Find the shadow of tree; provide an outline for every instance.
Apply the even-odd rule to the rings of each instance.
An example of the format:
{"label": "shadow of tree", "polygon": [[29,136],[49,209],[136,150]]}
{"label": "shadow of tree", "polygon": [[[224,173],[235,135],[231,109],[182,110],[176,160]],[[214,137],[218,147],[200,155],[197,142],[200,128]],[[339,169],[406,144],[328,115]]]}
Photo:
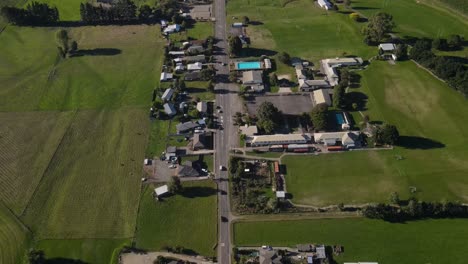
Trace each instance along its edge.
{"label": "shadow of tree", "polygon": [[48,264],[87,264],[89,263],[80,260],[64,258],[50,258],[52,259],[48,259],[43,263]]}
{"label": "shadow of tree", "polygon": [[347,100],[349,105],[351,105],[354,103],[356,103],[358,108],[357,109],[362,111],[367,109],[366,104],[367,106],[368,97],[367,95],[361,92],[357,92],[353,91],[352,92],[346,93],[346,100]]}
{"label": "shadow of tree", "polygon": [[434,140],[422,137],[410,136],[400,136],[397,145],[408,149],[423,149],[423,150],[427,149],[444,148],[445,144],[442,143]]}
{"label": "shadow of tree", "polygon": [[123,52],[119,49],[111,48],[98,48],[96,49],[85,49],[76,51],[71,57],[91,56],[112,56],[117,55],[122,53]]}
{"label": "shadow of tree", "polygon": [[268,56],[273,56],[277,54],[277,52],[272,50],[266,49],[261,49],[248,47],[242,49],[242,56],[245,57],[258,57],[263,55]]}

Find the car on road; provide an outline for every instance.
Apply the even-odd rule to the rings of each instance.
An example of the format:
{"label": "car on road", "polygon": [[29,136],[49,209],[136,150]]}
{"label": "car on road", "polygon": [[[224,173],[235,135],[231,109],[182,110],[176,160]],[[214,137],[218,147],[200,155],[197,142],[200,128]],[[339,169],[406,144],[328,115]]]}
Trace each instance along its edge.
{"label": "car on road", "polygon": [[220,165],[219,168],[220,171],[223,171],[225,169],[224,166]]}

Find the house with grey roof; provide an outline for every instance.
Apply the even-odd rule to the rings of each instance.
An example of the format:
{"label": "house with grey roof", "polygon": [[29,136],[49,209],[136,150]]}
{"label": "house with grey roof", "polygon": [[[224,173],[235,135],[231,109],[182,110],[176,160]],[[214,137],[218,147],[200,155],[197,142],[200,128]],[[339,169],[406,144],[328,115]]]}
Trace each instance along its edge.
{"label": "house with grey roof", "polygon": [[171,103],[165,103],[164,106],[164,111],[167,115],[171,117],[175,115],[176,115],[177,112],[176,111],[173,104]]}
{"label": "house with grey roof", "polygon": [[170,101],[174,92],[174,89],[168,88],[168,90],[167,88],[161,97],[162,100],[165,101]]}
{"label": "house with grey roof", "polygon": [[245,86],[254,92],[263,92],[264,88],[263,81],[262,71],[244,71],[242,81],[244,86]]}

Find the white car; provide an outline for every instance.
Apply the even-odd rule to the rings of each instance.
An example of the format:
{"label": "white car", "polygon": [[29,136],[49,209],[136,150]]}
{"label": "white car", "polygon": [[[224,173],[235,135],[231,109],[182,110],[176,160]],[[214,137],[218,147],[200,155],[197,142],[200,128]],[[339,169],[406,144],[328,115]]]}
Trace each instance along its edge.
{"label": "white car", "polygon": [[204,168],[200,169],[203,171],[201,172],[208,173],[208,170]]}
{"label": "white car", "polygon": [[176,168],[177,166],[173,164],[174,165],[170,165],[169,168],[172,169]]}

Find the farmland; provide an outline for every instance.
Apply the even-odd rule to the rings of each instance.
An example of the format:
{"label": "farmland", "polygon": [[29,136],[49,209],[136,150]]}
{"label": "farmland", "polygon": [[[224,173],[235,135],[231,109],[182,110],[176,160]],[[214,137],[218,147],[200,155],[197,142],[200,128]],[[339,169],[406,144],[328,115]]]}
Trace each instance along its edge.
{"label": "farmland", "polygon": [[[323,243],[327,245],[334,245],[338,244],[344,246],[344,254],[334,258],[338,263],[362,261],[371,261],[381,263],[439,263],[446,262],[463,264],[468,256],[468,247],[465,240],[468,235],[466,227],[468,220],[461,219],[430,220],[410,222],[403,224],[394,224],[382,221],[356,218],[357,219],[337,219],[261,222],[241,222],[234,224],[234,243],[238,246],[257,246],[261,245],[284,246],[294,246],[300,243]],[[427,254],[431,252],[435,254]]]}
{"label": "farmland", "polygon": [[253,41],[250,47],[255,53],[269,55],[282,51],[288,52],[292,55],[315,61],[327,57],[335,57],[342,54],[355,55],[367,58],[375,53],[374,49],[363,44],[359,28],[363,25],[354,22],[349,19],[348,15],[334,12],[327,12],[315,6],[314,2],[302,0],[290,2],[283,7],[283,1],[278,0],[272,1],[263,1],[236,0],[228,2],[227,8],[230,20],[228,24],[237,21],[231,19],[232,16],[240,18],[247,15],[253,23],[247,27],[247,33]]}
{"label": "farmland", "polygon": [[143,193],[138,220],[136,236],[136,247],[151,250],[159,250],[165,246],[180,246],[206,256],[214,256],[215,252],[214,247],[216,243],[216,188],[212,182],[206,181],[198,181],[196,182],[187,182],[183,183],[184,190],[183,193],[165,198],[160,202],[155,201],[152,196],[153,188],[147,187]]}
{"label": "farmland", "polygon": [[147,116],[143,110],[124,109],[117,111],[80,111],[74,115],[73,121],[63,138],[44,176],[23,217],[25,221],[39,238],[112,238],[131,237],[133,233],[140,190],[141,163],[146,145],[148,134]]}
{"label": "farmland", "polygon": [[[287,157],[282,160],[287,165],[288,173],[286,177],[288,192],[293,193],[293,201],[300,203],[320,205],[326,204],[375,202],[386,201],[390,192],[397,191],[404,197],[409,197],[409,187],[414,185],[418,190],[416,197],[424,200],[439,201],[443,199],[467,201],[468,182],[464,176],[468,174],[468,168],[464,161],[468,159],[468,153],[465,147],[468,133],[467,118],[464,114],[468,109],[465,99],[441,82],[435,80],[426,72],[411,62],[400,62],[396,65],[392,66],[385,62],[375,62],[362,73],[361,87],[350,92],[363,93],[368,96],[365,114],[369,115],[372,120],[394,124],[398,127],[401,137],[400,144],[394,150],[365,152],[358,152],[306,157]],[[396,155],[403,156],[403,160],[395,159]]]}
{"label": "farmland", "polygon": [[31,235],[28,229],[23,226],[13,214],[1,203],[0,204],[0,263],[19,263],[21,259],[24,255],[27,249],[29,243],[31,239]]}

